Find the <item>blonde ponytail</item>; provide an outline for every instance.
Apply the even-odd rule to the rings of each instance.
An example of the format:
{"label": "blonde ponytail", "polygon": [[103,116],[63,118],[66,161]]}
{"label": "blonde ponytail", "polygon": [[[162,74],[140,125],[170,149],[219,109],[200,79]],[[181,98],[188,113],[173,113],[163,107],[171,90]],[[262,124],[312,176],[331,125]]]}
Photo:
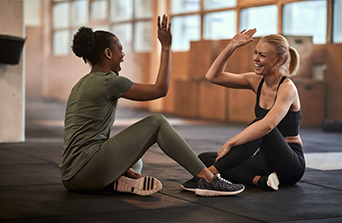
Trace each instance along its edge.
{"label": "blonde ponytail", "polygon": [[292,47],[289,48],[290,57],[290,61],[289,65],[288,72],[290,76],[293,76],[297,74],[299,68],[300,58],[298,53],[297,50]]}

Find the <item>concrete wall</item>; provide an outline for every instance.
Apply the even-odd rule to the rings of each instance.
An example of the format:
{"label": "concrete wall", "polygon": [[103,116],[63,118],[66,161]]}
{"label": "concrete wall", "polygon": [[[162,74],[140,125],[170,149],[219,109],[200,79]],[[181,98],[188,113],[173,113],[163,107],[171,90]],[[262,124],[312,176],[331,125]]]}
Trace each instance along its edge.
{"label": "concrete wall", "polygon": [[[14,65],[0,64],[0,142],[13,142],[24,141],[24,120],[25,115],[24,112],[24,69],[24,60],[23,53],[19,65]],[[25,33],[24,32],[23,5],[23,1],[17,0],[19,1],[0,1],[0,34],[20,37],[24,37]],[[1,54],[6,52],[0,52]]]}

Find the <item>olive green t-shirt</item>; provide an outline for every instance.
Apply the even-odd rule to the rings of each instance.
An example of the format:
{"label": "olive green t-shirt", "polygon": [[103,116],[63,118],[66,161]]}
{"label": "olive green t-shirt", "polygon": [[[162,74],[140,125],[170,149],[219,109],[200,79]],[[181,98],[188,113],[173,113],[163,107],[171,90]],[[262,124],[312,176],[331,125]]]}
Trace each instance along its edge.
{"label": "olive green t-shirt", "polygon": [[73,87],[68,100],[66,110],[64,126],[64,139],[62,160],[60,164],[61,178],[65,181],[71,179],[99,149],[103,142],[109,139],[111,128],[114,122],[118,99],[132,86],[133,82],[126,78],[115,74],[114,72],[105,73],[101,72],[94,72],[86,75]]}

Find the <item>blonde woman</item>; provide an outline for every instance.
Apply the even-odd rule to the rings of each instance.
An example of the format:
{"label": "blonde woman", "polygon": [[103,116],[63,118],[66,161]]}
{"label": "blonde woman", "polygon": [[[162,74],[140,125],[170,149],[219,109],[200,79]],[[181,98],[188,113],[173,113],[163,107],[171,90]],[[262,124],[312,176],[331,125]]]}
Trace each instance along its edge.
{"label": "blonde woman", "polygon": [[[253,91],[256,95],[255,115],[256,119],[240,133],[227,141],[217,153],[203,153],[198,156],[205,163],[209,170],[235,183],[253,184],[260,187],[278,190],[278,185],[291,185],[299,181],[305,172],[305,163],[302,146],[302,141],[299,134],[301,117],[301,105],[296,86],[287,76],[296,74],[299,64],[299,56],[296,50],[290,46],[285,38],[280,35],[270,35],[262,37],[255,49],[253,58],[255,65],[254,72],[239,74],[230,73],[224,71],[227,61],[237,49],[253,41],[252,37],[257,29],[246,30],[237,33],[213,63],[206,75],[207,80],[215,84],[224,86],[228,88],[247,89]],[[183,189],[193,190],[196,177],[182,184]]]}

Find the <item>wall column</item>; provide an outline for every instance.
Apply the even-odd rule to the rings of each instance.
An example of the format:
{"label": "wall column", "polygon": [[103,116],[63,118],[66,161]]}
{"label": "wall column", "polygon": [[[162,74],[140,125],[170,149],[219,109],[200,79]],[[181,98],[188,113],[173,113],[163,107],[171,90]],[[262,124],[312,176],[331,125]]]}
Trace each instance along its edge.
{"label": "wall column", "polygon": [[[7,142],[19,142],[25,140],[25,89],[24,58],[25,52],[22,52],[20,62],[16,65],[0,64],[0,143]],[[19,37],[24,37],[25,35],[23,11],[24,9],[24,4],[23,0],[19,0],[15,1],[0,1],[0,34],[5,35],[9,35]]]}

